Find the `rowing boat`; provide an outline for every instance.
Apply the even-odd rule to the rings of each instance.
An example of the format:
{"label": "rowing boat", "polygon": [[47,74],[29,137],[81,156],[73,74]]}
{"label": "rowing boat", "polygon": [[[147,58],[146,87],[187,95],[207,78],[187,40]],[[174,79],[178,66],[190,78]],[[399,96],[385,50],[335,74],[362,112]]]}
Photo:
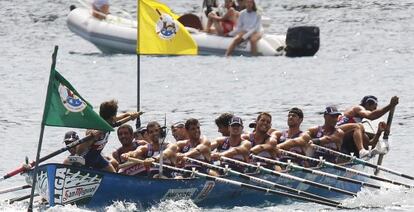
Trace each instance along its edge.
{"label": "rowing boat", "polygon": [[[144,176],[131,176],[90,169],[86,167],[50,163],[39,167],[39,173],[37,179],[36,189],[40,196],[47,200],[50,206],[73,204],[84,206],[88,208],[101,208],[110,205],[115,201],[125,201],[137,203],[143,209],[147,208],[161,201],[168,199],[178,200],[181,199],[190,199],[196,204],[201,207],[214,207],[229,208],[237,206],[259,206],[265,204],[278,204],[288,201],[287,197],[276,195],[269,195],[269,194],[235,186],[226,182],[220,183],[216,181],[207,180],[199,177],[193,177],[181,179],[169,179],[151,178]],[[338,198],[345,197],[341,193],[325,190],[289,180],[264,174],[252,174],[267,180],[304,191],[306,191],[329,198]],[[303,178],[337,187],[346,190],[357,192],[361,190],[361,186],[345,182],[340,182],[321,176],[310,174],[295,170],[287,173]],[[362,180],[362,178],[350,173],[346,173],[325,167],[319,170],[327,172]],[[362,165],[347,164],[347,166],[355,168],[362,169]],[[28,173],[27,178],[28,183],[30,184],[32,173]]]}

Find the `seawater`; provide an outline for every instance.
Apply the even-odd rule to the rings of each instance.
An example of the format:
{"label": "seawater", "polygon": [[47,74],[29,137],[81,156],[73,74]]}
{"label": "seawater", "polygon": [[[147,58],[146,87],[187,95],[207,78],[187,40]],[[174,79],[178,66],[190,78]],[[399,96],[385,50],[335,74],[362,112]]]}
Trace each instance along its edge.
{"label": "seawater", "polygon": [[[193,117],[200,119],[202,133],[210,138],[219,136],[213,121],[220,113],[230,111],[240,116],[247,122],[254,119],[258,112],[267,111],[273,115],[273,128],[282,129],[286,127],[287,110],[292,107],[301,107],[305,114],[303,129],[323,123],[322,112],[326,105],[334,104],[341,110],[358,103],[363,96],[368,94],[379,96],[379,106],[385,106],[393,95],[399,95],[400,103],[396,109],[392,127],[391,138],[392,144],[390,153],[385,157],[384,166],[409,174],[414,175],[412,145],[414,118],[413,72],[414,38],[414,2],[407,0],[332,1],[310,0],[285,1],[259,0],[258,4],[264,15],[273,19],[266,33],[285,33],[289,26],[314,25],[321,28],[321,47],[316,56],[303,58],[269,57],[235,57],[225,58],[220,56],[168,57],[141,57],[141,109],[146,112],[141,119],[145,123],[154,119],[164,124],[164,114],[168,124]],[[71,3],[80,6],[76,1],[39,1],[2,0],[0,10],[0,78],[0,175],[4,174],[22,164],[26,155],[34,160],[36,152],[53,48],[59,46],[57,70],[70,81],[80,94],[98,110],[100,102],[114,98],[118,100],[121,111],[137,110],[137,59],[135,55],[103,55],[96,47],[69,31],[65,22]],[[345,200],[345,204],[351,206],[365,206],[364,211],[412,211],[414,207],[414,195],[412,191],[393,189],[387,191],[362,191],[357,198]],[[333,209],[309,203],[295,202],[287,205],[255,207],[236,207],[229,211],[316,211]],[[166,201],[152,207],[149,211],[228,211],[221,208],[207,209],[198,207],[189,201]],[[63,135],[67,128],[46,127],[41,155],[52,152],[62,147]],[[186,0],[176,1],[164,0],[178,14],[198,11],[202,2]],[[139,210],[136,203],[117,202],[102,210],[111,211],[130,211]],[[136,2],[113,0],[112,4],[132,14],[136,14]],[[26,209],[27,201],[10,205],[0,202],[0,211],[21,211]],[[24,184],[22,176],[15,176],[0,183],[1,189]],[[119,144],[113,133],[104,152],[109,155]],[[74,206],[55,207],[47,211],[86,211]],[[1,200],[23,195],[29,191],[1,194]],[[65,158],[64,154],[51,158],[50,162],[60,162]],[[382,173],[382,175],[403,181],[408,181]]]}

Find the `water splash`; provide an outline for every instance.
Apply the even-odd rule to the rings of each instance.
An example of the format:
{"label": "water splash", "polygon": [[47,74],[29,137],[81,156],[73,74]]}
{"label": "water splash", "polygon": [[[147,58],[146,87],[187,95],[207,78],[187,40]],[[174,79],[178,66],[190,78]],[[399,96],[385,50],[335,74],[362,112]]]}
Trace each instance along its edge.
{"label": "water splash", "polygon": [[160,212],[160,211],[164,212],[168,212],[172,211],[177,212],[197,212],[202,211],[201,208],[200,208],[194,204],[191,200],[180,200],[176,201],[172,200],[165,200],[167,201],[162,201],[162,202],[152,207],[147,211],[152,212]]}
{"label": "water splash", "polygon": [[120,201],[116,201],[111,205],[105,208],[105,211],[110,212],[121,212],[134,211],[138,211],[140,207],[135,203]]}
{"label": "water splash", "polygon": [[401,210],[405,211],[414,208],[414,190],[401,187],[391,187],[393,188],[377,190],[364,189],[360,192],[356,198],[347,199],[342,203],[348,207],[355,208],[356,210],[365,209],[370,209],[381,210],[381,209],[385,211],[390,210]]}

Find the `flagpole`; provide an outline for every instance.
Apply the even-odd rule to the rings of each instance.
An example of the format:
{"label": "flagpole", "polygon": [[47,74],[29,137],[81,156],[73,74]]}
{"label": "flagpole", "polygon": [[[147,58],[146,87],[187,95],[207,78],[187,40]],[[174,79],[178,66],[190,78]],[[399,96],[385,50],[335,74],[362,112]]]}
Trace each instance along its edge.
{"label": "flagpole", "polygon": [[[140,0],[137,0],[137,20],[138,18],[137,24],[138,22],[137,31],[137,69],[137,111],[140,111],[140,60],[139,41],[139,34],[140,20],[139,16]],[[136,129],[138,129],[141,125],[140,115],[138,117],[136,120]]]}
{"label": "flagpole", "polygon": [[35,167],[33,173],[32,184],[30,198],[28,209],[29,212],[33,212],[33,203],[34,195],[37,179],[37,175],[40,156],[40,152],[41,150],[44,132],[45,125],[44,123],[46,115],[45,114],[49,107],[47,103],[49,102],[50,97],[49,93],[51,90],[52,82],[51,84],[53,77],[54,79],[54,72],[56,63],[56,59],[58,50],[58,46],[55,46],[54,51],[52,55],[52,63],[49,77],[49,81],[48,85],[47,92],[43,114],[40,133],[38,145],[36,158],[35,163]]}

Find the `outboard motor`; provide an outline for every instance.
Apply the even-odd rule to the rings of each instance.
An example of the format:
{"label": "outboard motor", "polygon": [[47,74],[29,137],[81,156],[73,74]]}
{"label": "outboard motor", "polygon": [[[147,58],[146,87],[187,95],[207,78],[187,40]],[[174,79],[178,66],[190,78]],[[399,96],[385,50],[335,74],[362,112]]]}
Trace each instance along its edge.
{"label": "outboard motor", "polygon": [[297,27],[290,27],[287,32],[286,39],[286,46],[285,50],[286,52],[286,56],[291,57],[312,56],[318,51],[320,43],[319,32],[319,27],[313,26],[299,26]]}

